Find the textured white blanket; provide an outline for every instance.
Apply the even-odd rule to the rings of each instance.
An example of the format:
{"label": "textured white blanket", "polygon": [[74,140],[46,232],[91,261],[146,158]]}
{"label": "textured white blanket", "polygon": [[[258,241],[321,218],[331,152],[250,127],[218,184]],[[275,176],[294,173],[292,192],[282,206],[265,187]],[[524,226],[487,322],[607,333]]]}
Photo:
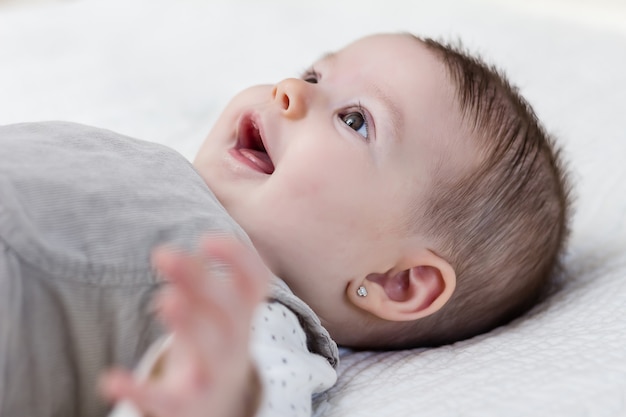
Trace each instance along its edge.
{"label": "textured white blanket", "polygon": [[320,54],[370,32],[406,30],[425,35],[464,39],[466,44],[506,70],[534,106],[550,131],[559,137],[575,176],[576,212],[563,286],[554,296],[521,319],[481,337],[443,348],[389,353],[345,353],[339,382],[319,404],[320,416],[607,416],[626,415],[626,163],[626,8],[623,0],[495,2],[486,0],[402,1],[289,2],[172,0],[85,0],[20,6],[0,4],[0,124],[58,118],[94,125],[170,145],[191,158],[222,105],[239,89],[257,82],[272,82],[298,73]]}

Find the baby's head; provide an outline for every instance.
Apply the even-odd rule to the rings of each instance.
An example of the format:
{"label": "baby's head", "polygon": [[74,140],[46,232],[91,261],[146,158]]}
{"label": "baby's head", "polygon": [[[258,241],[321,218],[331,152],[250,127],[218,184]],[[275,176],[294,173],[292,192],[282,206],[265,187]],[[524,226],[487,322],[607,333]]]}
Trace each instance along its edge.
{"label": "baby's head", "polygon": [[405,34],[367,36],[334,54],[326,55],[298,79],[290,78],[273,85],[256,86],[242,92],[225,108],[193,163],[234,219],[245,229],[270,269],[289,284],[294,293],[310,305],[338,343],[354,347],[393,348],[448,343],[489,330],[520,314],[536,300],[555,265],[566,234],[567,190],[555,150],[529,107],[496,71],[452,48]]}

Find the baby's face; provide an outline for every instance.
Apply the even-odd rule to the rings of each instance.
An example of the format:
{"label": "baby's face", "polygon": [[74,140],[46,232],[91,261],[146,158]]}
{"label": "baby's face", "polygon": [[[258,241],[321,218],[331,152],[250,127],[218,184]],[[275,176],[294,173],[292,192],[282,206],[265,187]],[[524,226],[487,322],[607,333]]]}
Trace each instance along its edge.
{"label": "baby's face", "polygon": [[416,204],[428,195],[435,166],[440,163],[455,164],[464,150],[452,150],[459,131],[452,89],[441,63],[420,42],[406,35],[378,35],[362,39],[335,53],[324,57],[300,78],[288,78],[276,84],[251,87],[237,95],[226,108],[198,153],[194,164],[223,205],[249,235],[270,269],[289,284],[293,291],[311,306],[331,329],[352,308],[346,297],[367,275],[402,268],[401,258],[422,241],[407,232],[406,221]]}

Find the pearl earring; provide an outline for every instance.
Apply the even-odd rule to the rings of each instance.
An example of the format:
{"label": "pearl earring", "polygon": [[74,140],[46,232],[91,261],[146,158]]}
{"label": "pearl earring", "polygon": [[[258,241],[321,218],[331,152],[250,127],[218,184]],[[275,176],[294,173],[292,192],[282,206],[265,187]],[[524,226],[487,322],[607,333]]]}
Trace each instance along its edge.
{"label": "pearl earring", "polygon": [[367,290],[364,286],[360,286],[357,290],[357,295],[360,297],[366,297],[368,294]]}

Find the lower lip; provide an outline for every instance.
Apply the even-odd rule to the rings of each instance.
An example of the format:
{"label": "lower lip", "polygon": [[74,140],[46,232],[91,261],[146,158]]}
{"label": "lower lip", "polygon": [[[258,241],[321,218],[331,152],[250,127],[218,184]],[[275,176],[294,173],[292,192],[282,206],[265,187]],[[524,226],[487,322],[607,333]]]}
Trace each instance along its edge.
{"label": "lower lip", "polygon": [[250,159],[245,155],[237,149],[233,148],[229,152],[232,157],[239,162],[245,165],[255,171],[265,175],[269,175],[259,167],[254,161]]}

